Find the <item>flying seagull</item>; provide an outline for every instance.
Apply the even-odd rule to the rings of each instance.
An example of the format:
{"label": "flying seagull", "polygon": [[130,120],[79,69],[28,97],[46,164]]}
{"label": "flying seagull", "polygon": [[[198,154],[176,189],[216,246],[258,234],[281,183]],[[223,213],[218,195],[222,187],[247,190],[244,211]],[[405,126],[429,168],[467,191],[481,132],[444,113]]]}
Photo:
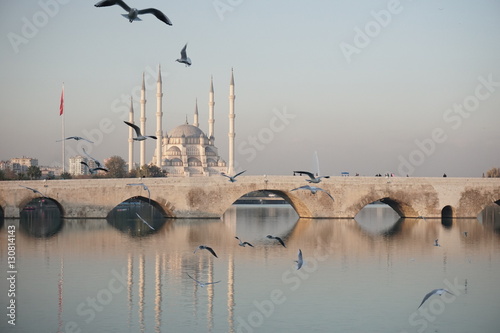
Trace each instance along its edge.
{"label": "flying seagull", "polygon": [[198,246],[195,250],[194,252],[195,254],[197,250],[201,250],[205,249],[209,251],[212,255],[218,258],[214,250],[210,247],[203,245]]}
{"label": "flying seagull", "polygon": [[298,253],[298,260],[294,261],[296,262],[296,269],[298,270],[302,267],[303,263],[303,259],[301,250],[299,248]]}
{"label": "flying seagull", "polygon": [[95,7],[105,7],[110,6],[117,5],[121,6],[124,10],[128,12],[128,14],[122,14],[122,16],[128,18],[129,22],[138,21],[142,21],[137,15],[147,14],[147,13],[155,15],[157,18],[168,25],[172,25],[172,23],[168,17],[159,10],[154,8],[148,8],[139,10],[135,8],[130,8],[124,1],[120,0],[104,0],[95,4]]}
{"label": "flying seagull", "polygon": [[286,248],[286,246],[284,242],[280,237],[269,235],[265,236],[270,239],[276,239],[282,246]]}
{"label": "flying seagull", "polygon": [[311,191],[312,194],[316,194],[318,190],[326,193],[333,201],[334,199],[328,192],[321,188],[307,185],[305,185],[291,190],[292,191],[303,189],[303,190],[307,190]]}
{"label": "flying seagull", "polygon": [[90,168],[90,167],[86,162],[82,161],[80,163],[84,165],[88,168],[90,173],[93,174],[97,172],[97,170],[101,170],[107,172],[109,172],[109,170],[103,167],[99,166],[95,168]]}
{"label": "flying seagull", "polygon": [[203,288],[204,287],[208,285],[215,284],[221,282],[220,280],[215,282],[209,282],[203,283],[197,280],[191,276],[187,273],[185,274],[189,275],[187,276],[196,282],[199,286]]}
{"label": "flying seagull", "polygon": [[142,141],[147,139],[148,138],[157,139],[157,137],[155,136],[143,136],[139,127],[136,125],[126,121],[124,121],[124,123],[132,127],[135,131],[137,136],[134,138],[133,139],[133,140],[138,141]]}
{"label": "flying seagull", "polygon": [[240,238],[238,236],[234,237],[239,240],[239,245],[243,247],[246,247],[244,246],[249,245],[250,247],[254,247],[253,245],[245,241],[246,242],[242,242]]}
{"label": "flying seagull", "polygon": [[136,214],[142,222],[146,224],[150,229],[155,230],[148,222],[137,213]]}
{"label": "flying seagull", "polygon": [[94,142],[89,140],[82,137],[76,136],[70,136],[72,137],[68,137],[64,139],[58,140],[55,142],[60,142],[64,140],[70,140],[72,139],[77,141],[82,140],[86,141],[90,143],[94,143]]}
{"label": "flying seagull", "polygon": [[44,194],[37,190],[26,186],[20,185],[19,186],[27,189],[32,191],[32,192],[36,194],[40,194],[43,197],[47,198]]}
{"label": "flying seagull", "polygon": [[323,176],[315,177],[313,173],[305,171],[294,171],[294,173],[297,173],[301,175],[305,174],[305,175],[309,176],[310,179],[305,179],[310,183],[320,183],[322,178],[330,178],[330,176]]}
{"label": "flying seagull", "polygon": [[221,175],[225,177],[229,178],[230,183],[231,182],[235,182],[236,180],[235,178],[245,172],[247,170],[243,170],[245,171],[242,171],[233,176],[230,176],[226,174],[223,172],[221,172]]}
{"label": "flying seagull", "polygon": [[438,239],[436,239],[434,245],[435,246],[439,247],[442,246],[438,243]]}
{"label": "flying seagull", "polygon": [[85,148],[82,148],[83,151],[86,156],[94,161],[98,168],[103,167],[101,163],[96,159],[90,156],[85,150]]}
{"label": "flying seagull", "polygon": [[432,296],[432,295],[437,294],[441,296],[444,292],[448,293],[454,296],[455,296],[454,294],[449,291],[445,289],[435,289],[430,292],[426,294],[421,303],[417,309],[420,308],[425,301]]}
{"label": "flying seagull", "polygon": [[129,184],[125,184],[128,186],[142,186],[143,188],[143,190],[147,190],[148,192],[148,199],[150,202],[150,191],[148,187],[143,183],[131,183]]}
{"label": "flying seagull", "polygon": [[175,60],[180,63],[183,63],[187,66],[185,67],[191,66],[192,63],[190,58],[188,57],[187,56],[186,47],[187,49],[187,42],[181,51],[181,58]]}

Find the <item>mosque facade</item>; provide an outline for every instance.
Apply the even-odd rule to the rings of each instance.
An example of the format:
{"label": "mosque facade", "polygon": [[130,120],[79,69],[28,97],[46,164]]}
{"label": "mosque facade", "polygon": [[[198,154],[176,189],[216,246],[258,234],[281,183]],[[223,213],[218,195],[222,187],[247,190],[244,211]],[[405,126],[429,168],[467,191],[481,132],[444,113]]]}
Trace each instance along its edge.
{"label": "mosque facade", "polygon": [[[189,177],[218,175],[223,172],[230,174],[234,174],[234,98],[234,79],[232,71],[231,74],[229,97],[229,164],[222,159],[215,144],[214,125],[215,121],[214,114],[214,97],[213,80],[210,81],[208,130],[206,134],[200,129],[198,119],[198,106],[196,101],[193,124],[188,123],[187,116],[185,123],[174,128],[168,133],[162,131],[162,99],[163,95],[162,90],[161,71],[159,70],[157,84],[156,145],[150,165],[154,165],[165,171],[168,177]],[[145,100],[144,75],[141,93],[141,114],[140,123],[141,133],[146,133]],[[133,137],[134,133],[131,127],[129,131],[129,172],[134,168],[134,142]],[[145,164],[145,144],[144,140],[140,144],[140,166]],[[129,122],[134,123],[134,113],[131,100]]]}

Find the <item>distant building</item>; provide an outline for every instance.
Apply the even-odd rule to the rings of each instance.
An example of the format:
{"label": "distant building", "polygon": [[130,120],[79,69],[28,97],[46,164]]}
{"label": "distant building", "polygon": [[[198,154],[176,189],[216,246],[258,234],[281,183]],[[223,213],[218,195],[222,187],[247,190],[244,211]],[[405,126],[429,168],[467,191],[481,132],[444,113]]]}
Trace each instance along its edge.
{"label": "distant building", "polygon": [[20,158],[12,158],[9,160],[10,164],[10,169],[12,170],[16,173],[20,173],[27,172],[28,168],[32,166],[38,166],[38,159],[31,158],[22,156],[24,157]]}
{"label": "distant building", "polygon": [[87,163],[90,168],[95,168],[96,166],[94,160],[89,160],[88,158],[78,155],[69,158],[69,173],[72,175],[89,175],[90,173],[88,168],[80,162],[84,162]]}

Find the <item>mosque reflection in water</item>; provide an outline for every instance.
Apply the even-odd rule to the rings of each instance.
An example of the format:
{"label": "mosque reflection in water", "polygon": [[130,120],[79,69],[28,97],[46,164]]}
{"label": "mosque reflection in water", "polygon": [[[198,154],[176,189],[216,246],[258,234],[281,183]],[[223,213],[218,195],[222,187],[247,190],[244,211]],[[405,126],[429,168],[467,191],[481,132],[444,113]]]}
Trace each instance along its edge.
{"label": "mosque reflection in water", "polygon": [[[125,293],[109,294],[116,300],[107,311],[116,313],[116,325],[122,329],[159,332],[166,329],[179,330],[194,325],[194,331],[221,331],[235,332],[254,327],[246,313],[252,313],[252,305],[236,307],[247,299],[255,299],[251,292],[243,291],[240,281],[238,293],[235,276],[242,280],[245,274],[259,280],[255,267],[281,266],[280,273],[292,265],[296,250],[300,245],[305,253],[321,251],[339,259],[347,267],[345,252],[355,257],[363,254],[384,257],[390,249],[384,246],[374,248],[374,242],[381,237],[391,240],[392,247],[399,246],[399,251],[416,253],[425,251],[407,239],[416,238],[422,243],[431,244],[435,237],[443,237],[442,243],[453,242],[448,231],[462,234],[467,231],[471,237],[489,238],[488,233],[500,235],[500,210],[498,206],[488,206],[477,219],[431,221],[423,219],[401,219],[391,210],[384,207],[372,207],[370,212],[361,211],[355,220],[323,220],[299,219],[293,209],[285,205],[275,205],[263,207],[234,206],[226,212],[221,220],[187,219],[177,220],[167,219],[154,207],[140,200],[124,202],[111,211],[106,220],[63,220],[58,206],[50,199],[38,198],[30,202],[22,211],[19,223],[21,232],[19,242],[30,256],[36,257],[35,247],[30,248],[30,238],[58,238],[58,246],[48,243],[41,256],[51,258],[53,268],[57,267],[58,310],[57,329],[62,332],[67,324],[99,330],[99,324],[92,315],[91,307],[86,304],[76,308],[65,308],[65,289],[78,290],[80,282],[91,284],[92,274],[80,267],[87,266],[92,270],[106,270],[118,278],[123,272]],[[193,254],[194,249],[201,244],[216,246],[217,258],[204,251]],[[89,260],[82,263],[72,261],[74,250],[88,253]],[[234,238],[238,235],[254,244],[255,248],[240,248]],[[186,273],[203,282],[223,281],[219,284],[202,287],[190,280]],[[33,311],[43,311],[44,298],[32,299]],[[287,245],[287,249],[266,238],[268,234],[281,237]],[[41,327],[51,330],[55,323],[46,318]],[[81,274],[80,278],[74,281],[65,280],[68,271],[70,275]],[[103,284],[102,280],[90,289],[99,291]],[[74,297],[78,300],[85,299],[83,292]],[[188,309],[189,314],[179,312],[179,307]],[[105,264],[95,263],[96,254]],[[126,312],[126,327],[120,314]],[[27,285],[23,292],[29,293],[30,289]],[[220,309],[225,309],[223,319]],[[23,267],[26,273],[31,267]],[[242,260],[246,265],[238,264]],[[101,297],[105,301],[104,293]]]}

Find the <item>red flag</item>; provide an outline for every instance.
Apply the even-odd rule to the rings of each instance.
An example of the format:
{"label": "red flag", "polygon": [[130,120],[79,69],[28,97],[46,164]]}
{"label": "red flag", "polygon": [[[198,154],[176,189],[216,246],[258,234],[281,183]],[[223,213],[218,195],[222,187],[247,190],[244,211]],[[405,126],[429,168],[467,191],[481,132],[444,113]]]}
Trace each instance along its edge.
{"label": "red flag", "polygon": [[63,85],[60,101],[60,115],[64,114],[63,113],[64,107],[64,87]]}

